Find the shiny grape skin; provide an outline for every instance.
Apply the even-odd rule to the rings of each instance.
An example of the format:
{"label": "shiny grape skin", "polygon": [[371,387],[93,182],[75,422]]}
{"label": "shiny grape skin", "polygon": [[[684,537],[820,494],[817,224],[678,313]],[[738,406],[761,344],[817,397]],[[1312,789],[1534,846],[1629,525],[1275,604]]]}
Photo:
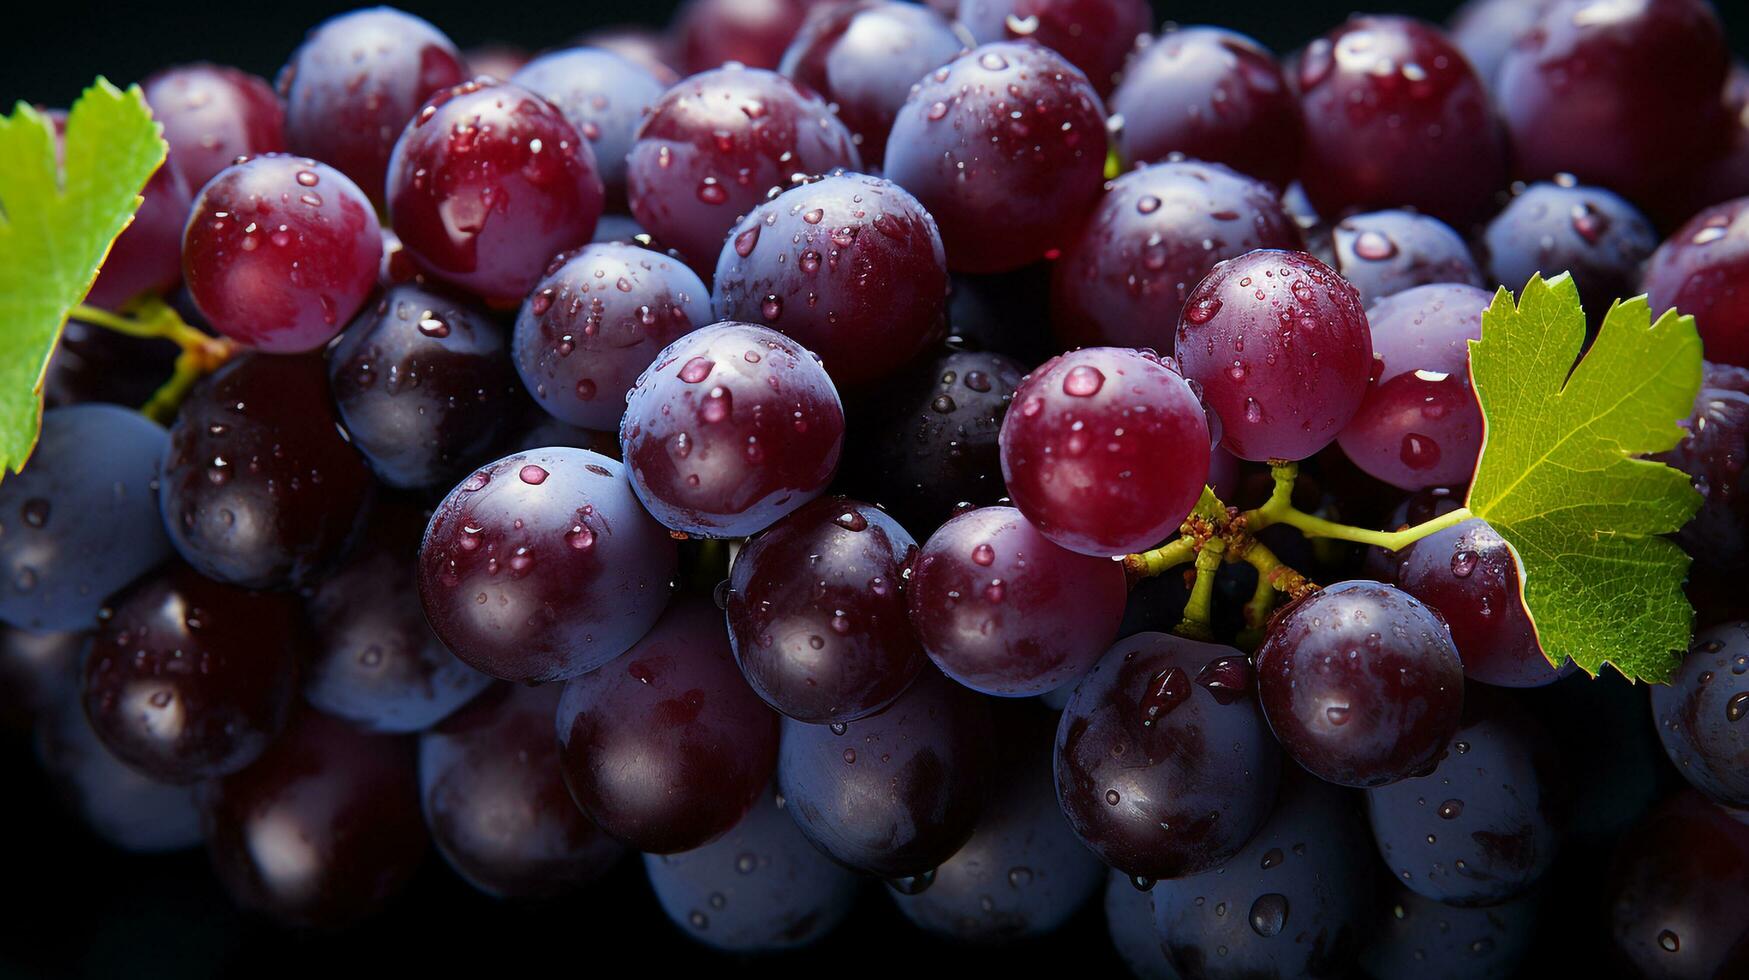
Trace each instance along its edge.
{"label": "shiny grape skin", "polygon": [[820,358],[836,385],[846,391],[867,389],[889,378],[939,337],[949,288],[946,260],[936,223],[913,196],[892,182],[859,174],[837,173],[793,187],[752,210],[731,229],[716,266],[710,300],[718,318],[764,324],[795,338]]}
{"label": "shiny grape skin", "polygon": [[132,410],[104,403],[53,408],[44,413],[37,445],[21,470],[0,484],[0,621],[38,632],[89,629],[96,624],[105,600],[172,554],[157,513],[156,470],[169,439],[159,425]]}
{"label": "shiny grape skin", "polygon": [[1107,864],[1135,877],[1168,878],[1194,874],[1217,866],[1239,851],[1270,815],[1280,777],[1281,759],[1250,688],[1250,671],[1238,649],[1146,631],[1118,641],[1082,679],[1063,710],[1056,739],[1054,762],[1058,799],[1076,835]]}
{"label": "shiny grape skin", "polygon": [[849,130],[834,116],[823,98],[771,71],[732,65],[690,77],[668,90],[643,119],[627,158],[628,197],[633,216],[661,242],[677,250],[701,275],[710,273],[737,218],[755,209],[771,188],[786,186],[795,174],[821,174],[839,167],[858,169],[862,162]]}
{"label": "shiny grape skin", "polygon": [[1749,393],[1712,386],[1708,377],[1696,398],[1694,414],[1682,424],[1686,432],[1680,444],[1655,458],[1685,472],[1702,498],[1701,507],[1677,536],[1677,540],[1694,558],[1701,572],[1690,579],[1706,576],[1707,572],[1733,572],[1749,566],[1749,486],[1743,486],[1743,469],[1749,461]]}
{"label": "shiny grape skin", "polygon": [[838,107],[838,116],[852,132],[866,165],[874,166],[882,159],[889,131],[914,82],[932,70],[948,62],[975,43],[958,23],[925,5],[884,0],[855,0],[826,6],[808,19],[784,53],[778,72],[817,92]]}
{"label": "shiny grape skin", "polygon": [[428,837],[421,818],[414,743],[409,736],[368,734],[315,711],[304,711],[264,756],[249,768],[203,786],[202,797],[209,855],[220,882],[236,903],[291,926],[333,928],[355,923],[378,910],[407,883],[425,856]]}
{"label": "shiny grape skin", "polygon": [[1159,162],[1176,152],[1195,160],[1224,164],[1239,172],[1284,188],[1297,175],[1304,127],[1300,106],[1273,54],[1248,36],[1219,27],[1193,26],[1167,30],[1132,58],[1109,101],[1111,114],[1123,120],[1115,136],[1120,157],[1128,163]]}
{"label": "shiny grape skin", "polygon": [[99,739],[118,758],[154,779],[181,783],[232,773],[254,762],[282,729],[294,697],[298,653],[307,642],[295,603],[285,596],[246,592],[206,579],[184,566],[174,565],[144,581],[114,602],[113,611],[94,637],[81,674],[83,706]]}
{"label": "shiny grape skin", "polygon": [[1468,341],[1481,339],[1482,315],[1494,299],[1488,291],[1461,284],[1424,285],[1391,295],[1371,307],[1368,318],[1375,359],[1366,397],[1352,420],[1340,433],[1337,441],[1349,459],[1369,475],[1407,491],[1466,484],[1472,479],[1482,445],[1483,415],[1470,381]]}
{"label": "shiny grape skin", "polygon": [[1337,215],[1352,209],[1409,206],[1457,225],[1481,218],[1491,211],[1494,195],[1507,186],[1507,142],[1490,104],[1487,90],[1471,65],[1437,26],[1405,16],[1357,16],[1310,44],[1300,57],[1296,79],[1307,133],[1299,178],[1320,214]]}
{"label": "shiny grape skin", "polygon": [[639,499],[656,519],[671,530],[707,537],[740,537],[757,532],[822,493],[837,467],[843,443],[844,414],[836,389],[818,360],[795,341],[765,327],[724,321],[682,336],[659,354],[630,390],[620,432],[622,453]]}
{"label": "shiny grape skin", "polygon": [[1725,805],[1749,809],[1749,623],[1738,621],[1715,626],[1699,633],[1669,685],[1652,685],[1650,694],[1658,735],[1673,764],[1694,787]]}
{"label": "shiny grape skin", "polygon": [[1379,787],[1431,769],[1459,726],[1464,696],[1462,664],[1444,620],[1418,600],[1388,585],[1357,580],[1333,584],[1277,613],[1256,656],[1259,696],[1270,726],[1288,754],[1314,775],[1341,786]]}
{"label": "shiny grape skin", "polygon": [[228,167],[208,182],[193,201],[182,241],[183,278],[203,318],[222,334],[246,346],[278,354],[314,351],[329,342],[362,307],[376,282],[383,253],[382,239],[374,208],[357,185],[332,167],[306,158],[268,153]]}
{"label": "shiny grape skin", "polygon": [[1471,63],[1482,82],[1492,89],[1501,63],[1512,46],[1534,27],[1551,0],[1468,0],[1453,13],[1448,22],[1447,32],[1452,42]]}
{"label": "shiny grape skin", "polygon": [[625,409],[625,397],[640,374],[664,347],[690,331],[713,321],[708,288],[691,269],[676,258],[628,243],[591,244],[557,257],[524,303],[517,318],[512,342],[516,367],[527,389],[546,412],[567,423],[597,430],[615,430]]}
{"label": "shiny grape skin", "polygon": [[910,622],[928,655],[947,676],[985,694],[1023,698],[1057,689],[1081,676],[1099,659],[1116,636],[1128,595],[1128,583],[1121,563],[1071,552],[1052,543],[1012,507],[987,507],[968,511],[948,521],[930,537],[914,563],[908,586]]}
{"label": "shiny grape skin", "polygon": [[1052,329],[1060,343],[1068,347],[1109,345],[1151,348],[1162,353],[1172,352],[1175,328],[1189,292],[1219,262],[1259,248],[1300,250],[1305,245],[1299,228],[1281,206],[1275,188],[1217,164],[1178,160],[1140,168],[1111,181],[1080,232],[1053,266],[1051,295]]}
{"label": "shiny grape skin", "polygon": [[1616,850],[1606,897],[1613,946],[1635,975],[1653,980],[1685,980],[1742,976],[1749,967],[1749,930],[1741,911],[1749,905],[1749,825],[1690,790],[1669,799],[1625,836]]}
{"label": "shiny grape skin", "polygon": [[[1351,215],[1335,225],[1330,234],[1335,269],[1359,291],[1363,304],[1368,308],[1387,297],[1421,285],[1447,283],[1481,287],[1486,284],[1468,246],[1457,232],[1438,218],[1398,209]],[[1515,291],[1522,290],[1524,282],[1508,286]]]}
{"label": "shiny grape skin", "polygon": [[195,192],[239,157],[285,151],[284,107],[270,83],[258,76],[224,65],[201,62],[170,67],[154,73],[142,83],[144,96],[169,145],[170,163],[181,173]]}
{"label": "shiny grape skin", "polygon": [[410,255],[426,273],[493,302],[518,303],[540,277],[554,253],[589,242],[605,203],[603,182],[590,144],[555,105],[519,85],[482,78],[435,93],[406,125],[389,159],[385,193],[392,226]]}
{"label": "shiny grape skin", "polygon": [[476,471],[448,494],[430,519],[419,554],[418,591],[428,620],[442,642],[463,662],[491,676],[527,684],[563,679],[601,666],[626,651],[655,624],[667,604],[678,557],[673,542],[639,507],[619,462],[587,450],[553,447],[509,455]]}
{"label": "shiny grape skin", "polygon": [[675,15],[671,31],[680,57],[679,65],[688,76],[715,69],[730,61],[755,68],[775,68],[798,29],[809,17],[811,8],[824,5],[818,0],[689,0]]}
{"label": "shiny grape skin", "polygon": [[388,288],[350,324],[329,356],[329,383],[344,427],[381,482],[396,488],[422,488],[445,485],[483,460],[504,434],[517,384],[504,332],[481,309],[418,285],[408,284]]}
{"label": "shiny grape skin", "polygon": [[915,540],[892,518],[874,506],[841,497],[823,497],[808,504],[749,542],[731,565],[726,608],[730,642],[748,685],[773,708],[799,721],[822,724],[865,717],[891,704],[922,671],[926,659],[909,623],[902,587],[918,552]]}
{"label": "shiny grape skin", "polygon": [[535,687],[501,685],[420,736],[418,764],[422,808],[435,845],[453,869],[481,891],[498,898],[548,898],[562,895],[604,875],[625,852],[624,847],[606,836],[577,808],[562,780],[552,726],[562,687],[552,684]]}
{"label": "shiny grape skin", "polygon": [[1082,74],[1054,51],[1031,44],[995,43],[969,51],[920,80],[898,112],[886,146],[884,175],[916,195],[940,226],[950,270],[987,274],[1020,268],[1067,244],[1076,234],[1101,187],[1106,151],[1105,113],[1097,93]]}
{"label": "shiny grape skin", "polygon": [[1004,421],[1000,437],[1002,473],[1015,506],[1050,540],[1069,550],[1101,558],[1152,548],[1176,531],[1202,494],[1208,462],[1208,418],[1195,392],[1174,366],[1149,353],[1122,348],[1086,348],[1050,360],[1025,378]]}
{"label": "shiny grape skin", "polygon": [[707,600],[679,599],[647,635],[616,661],[568,681],[555,713],[561,771],[574,800],[605,833],[642,851],[660,854],[693,850],[728,833],[766,791],[777,759],[779,719],[746,685],[735,665],[720,613]]}
{"label": "shiny grape skin", "polygon": [[203,575],[246,588],[275,588],[309,582],[339,558],[364,520],[374,489],[368,465],[343,435],[330,399],[324,366],[318,356],[289,357],[256,354],[233,359],[190,392],[170,430],[170,444],[161,468],[159,495],[162,520],[178,553]]}
{"label": "shiny grape skin", "polygon": [[1031,41],[1055,51],[1084,74],[1103,98],[1124,74],[1125,62],[1151,30],[1153,13],[1146,0],[959,0],[956,18],[979,44]]}
{"label": "shiny grape skin", "polygon": [[1749,281],[1749,198],[1741,198],[1703,210],[1670,236],[1656,249],[1647,265],[1641,286],[1655,315],[1672,308],[1695,317],[1708,361],[1749,368]]}
{"label": "shiny grape skin", "polygon": [[1659,242],[1647,218],[1624,198],[1601,188],[1580,186],[1560,180],[1533,184],[1520,193],[1489,223],[1480,243],[1490,279],[1517,293],[1539,271],[1546,278],[1563,271],[1573,275],[1588,321],[1599,325],[1614,301],[1636,295],[1639,270]]}
{"label": "shiny grape skin", "polygon": [[1413,977],[1422,980],[1494,980],[1501,977],[1516,976],[1538,935],[1540,895],[1533,894],[1488,907],[1466,908],[1439,903],[1396,885],[1389,888],[1359,961],[1367,976],[1379,978]]}
{"label": "shiny grape skin", "polygon": [[668,85],[638,63],[612,51],[578,46],[541,55],[521,67],[508,80],[540,95],[556,105],[581,136],[589,142],[610,207],[623,211],[626,194],[626,157],[643,113],[659,99]]}
{"label": "shiny grape skin", "polygon": [[769,953],[806,945],[830,933],[849,914],[862,882],[858,876],[828,859],[806,841],[787,812],[783,798],[767,792],[729,833],[699,849],[668,855],[645,854],[643,860],[650,884],[667,918],[691,938],[717,950],[734,953]]}
{"label": "shiny grape skin", "polygon": [[986,701],[928,667],[899,699],[879,714],[841,724],[815,725],[784,719],[778,767],[778,788],[803,836],[825,854],[848,867],[891,880],[924,875],[946,861],[969,839],[994,785],[995,731]]}
{"label": "shiny grape skin", "polygon": [[467,80],[468,72],[455,45],[435,27],[417,16],[381,6],[329,18],[313,30],[280,73],[276,84],[285,101],[285,137],[292,150],[321,159],[352,178],[375,203],[384,201],[384,178],[396,139],[429,95]]}
{"label": "shiny grape skin", "polygon": [[176,287],[182,280],[180,255],[184,228],[192,201],[191,188],[174,165],[167,162],[151,176],[141,194],[141,203],[130,224],[113,243],[84,302],[101,308],[116,309],[142,294],[161,294]]}
{"label": "shiny grape skin", "polygon": [[1176,355],[1185,375],[1200,384],[1205,402],[1222,423],[1221,447],[1242,460],[1305,459],[1328,445],[1355,415],[1367,393],[1373,350],[1367,318],[1355,288],[1314,257],[1301,252],[1260,250],[1218,264],[1192,291],[1177,329]]}
{"label": "shiny grape skin", "polygon": [[1132,976],[1140,980],[1182,980],[1182,976],[1164,949],[1154,922],[1152,890],[1144,891],[1137,888],[1130,877],[1112,868],[1108,874],[1103,897],[1103,904],[1109,937],[1118,955]]}

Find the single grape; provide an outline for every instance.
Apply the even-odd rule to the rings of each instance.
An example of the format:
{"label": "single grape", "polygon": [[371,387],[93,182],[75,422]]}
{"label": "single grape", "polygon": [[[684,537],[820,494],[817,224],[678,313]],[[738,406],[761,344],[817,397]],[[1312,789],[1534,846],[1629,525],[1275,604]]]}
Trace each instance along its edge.
{"label": "single grape", "polygon": [[263,78],[229,66],[202,62],[169,67],[153,74],[142,83],[143,94],[169,145],[170,165],[181,172],[191,189],[197,191],[238,158],[286,150],[285,110],[272,85]]}
{"label": "single grape", "polygon": [[1471,63],[1481,81],[1492,89],[1500,66],[1510,48],[1534,27],[1551,0],[1467,0],[1450,16],[1447,31],[1452,42]]}
{"label": "single grape", "polygon": [[1660,740],[1672,762],[1692,786],[1727,806],[1749,808],[1749,623],[1738,621],[1715,626],[1698,634],[1670,684],[1651,686],[1651,701]]}
{"label": "single grape", "polygon": [[765,324],[794,338],[820,357],[838,387],[863,390],[883,381],[923,351],[939,334],[949,286],[942,241],[933,219],[907,191],[887,180],[858,174],[838,173],[794,187],[753,209],[732,228],[716,266],[711,299],[718,318]]}
{"label": "single grape", "polygon": [[1202,494],[1208,460],[1208,418],[1196,394],[1174,365],[1147,352],[1121,348],[1088,348],[1054,358],[1027,376],[1016,393],[1014,407],[1005,417],[1000,438],[1002,472],[1014,504],[1044,536],[1062,547],[1087,555],[1108,557],[1151,548],[1176,531]]}
{"label": "single grape", "polygon": [[1142,42],[1152,27],[1152,11],[1146,0],[959,0],[957,18],[978,44],[1031,41],[1056,52],[1085,75],[1101,96],[1107,95],[1124,73],[1126,61]]}
{"label": "single grape", "polygon": [[[1702,498],[1702,505],[1676,538],[1702,568],[1714,572],[1734,572],[1749,564],[1749,487],[1741,486],[1745,464],[1749,462],[1749,396],[1744,391],[1712,386],[1715,365],[1707,364],[1708,376],[1696,397],[1694,414],[1682,424],[1686,433],[1676,448],[1654,457],[1685,472]],[[1692,579],[1712,577],[1696,575]]]}
{"label": "single grape", "polygon": [[1108,874],[1104,891],[1103,904],[1109,936],[1118,955],[1131,975],[1139,980],[1181,980],[1182,976],[1166,951],[1155,927],[1152,889],[1145,891],[1137,888],[1131,877],[1113,869]]}
{"label": "single grape", "polygon": [[1749,926],[1740,911],[1749,905],[1749,825],[1691,790],[1670,799],[1628,833],[1616,849],[1606,896],[1613,947],[1636,976],[1661,980],[1735,977],[1749,969]]}
{"label": "single grape", "polygon": [[[1334,268],[1355,287],[1368,309],[1384,298],[1417,286],[1431,284],[1459,284],[1480,287],[1485,283],[1467,244],[1457,232],[1437,218],[1401,209],[1350,215],[1330,229]],[[1522,290],[1523,281],[1510,288]]]}
{"label": "single grape", "polygon": [[637,504],[620,463],[587,450],[553,447],[509,455],[476,471],[449,493],[434,513],[419,552],[418,590],[428,621],[446,647],[465,663],[492,676],[521,683],[565,679],[600,666],[625,652],[656,623],[667,603],[677,560],[674,544]]}
{"label": "single grape", "polygon": [[1486,980],[1517,975],[1538,936],[1541,899],[1536,893],[1488,907],[1466,908],[1436,902],[1400,886],[1389,887],[1359,960],[1367,976],[1379,978],[1414,977],[1423,980]]}
{"label": "single grape", "polygon": [[1215,164],[1176,160],[1131,171],[1111,181],[1084,228],[1053,267],[1051,296],[1052,328],[1060,343],[1071,347],[1107,345],[1143,347],[1166,353],[1173,351],[1173,333],[1189,293],[1216,264],[1259,248],[1300,249],[1304,243],[1298,226],[1282,208],[1273,187]]}
{"label": "single grape", "polygon": [[285,136],[291,149],[327,162],[356,182],[374,202],[384,201],[384,177],[397,137],[430,95],[467,79],[467,72],[456,46],[428,21],[392,8],[380,7],[353,11],[327,20],[313,30],[280,73],[277,86],[285,101]]}
{"label": "single grape", "polygon": [[1599,325],[1614,301],[1635,295],[1640,268],[1659,243],[1648,220],[1624,198],[1602,188],[1584,187],[1559,178],[1554,182],[1538,182],[1521,191],[1488,225],[1481,242],[1490,279],[1516,293],[1538,272],[1548,278],[1560,272],[1571,272],[1590,323]]}
{"label": "single grape", "polygon": [[1109,103],[1114,120],[1122,119],[1115,138],[1121,159],[1131,163],[1157,163],[1176,153],[1198,160],[1224,164],[1240,172],[1283,188],[1296,177],[1305,128],[1299,103],[1271,52],[1248,36],[1216,26],[1170,27],[1132,57]]}
{"label": "single grape", "polygon": [[626,197],[626,158],[642,115],[660,98],[668,85],[637,62],[608,50],[577,46],[541,55],[508,76],[510,81],[551,101],[589,144],[610,206],[623,210]]}
{"label": "single grape", "polygon": [[58,701],[76,688],[79,666],[88,637],[84,632],[37,632],[0,624],[0,733],[28,731],[39,717],[53,709]]}
{"label": "single grape", "polygon": [[678,64],[688,75],[706,72],[732,62],[758,68],[775,68],[799,27],[808,19],[811,8],[824,5],[817,0],[688,0],[676,14],[671,30],[679,58]]}
{"label": "single grape", "polygon": [[295,695],[296,659],[306,641],[295,603],[283,596],[245,592],[202,577],[178,564],[144,581],[117,600],[95,637],[81,672],[84,708],[100,741],[120,759],[154,779],[184,783],[234,772],[254,762],[281,730]]}
{"label": "single grape", "polygon": [[1377,787],[1431,770],[1459,726],[1463,700],[1463,666],[1444,620],[1420,601],[1386,584],[1349,580],[1324,588],[1277,614],[1256,654],[1259,697],[1270,726],[1290,756],[1318,777],[1343,786]]}
{"label": "single grape", "polygon": [[1648,264],[1641,284],[1655,315],[1672,308],[1695,317],[1708,361],[1749,368],[1749,290],[1744,284],[1749,282],[1749,196],[1703,210],[1665,240],[1654,252]]}
{"label": "single grape", "polygon": [[1212,414],[1220,416],[1222,448],[1243,460],[1306,459],[1329,444],[1354,416],[1365,398],[1372,362],[1372,343],[1367,319],[1355,288],[1311,255],[1291,251],[1257,250],[1219,264],[1192,290],[1177,328],[1176,354],[1187,378],[1195,379]]}
{"label": "single grape", "polygon": [[994,43],[967,52],[918,81],[896,116],[885,151],[884,174],[916,196],[939,224],[950,269],[983,273],[1015,270],[1072,241],[1101,185],[1106,149],[1104,111],[1097,93],[1078,69],[1052,50],[1034,44]]}
{"label": "single grape", "polygon": [[374,491],[368,465],[342,434],[331,400],[321,359],[255,354],[231,360],[190,393],[170,431],[170,444],[162,462],[159,493],[163,522],[178,553],[202,575],[245,588],[273,588],[309,582],[339,558],[362,523]]}
{"label": "single grape", "polygon": [[0,483],[0,582],[0,621],[35,631],[82,630],[95,626],[106,599],[172,554],[157,512],[158,462],[168,442],[164,429],[135,411],[111,405],[91,404],[51,409],[44,413],[36,447],[21,470]]}
{"label": "single grape", "polygon": [[337,170],[311,159],[268,153],[228,167],[208,182],[193,202],[182,241],[183,275],[200,313],[216,330],[239,343],[274,353],[297,353],[316,350],[333,338],[363,305],[375,284],[383,254],[380,230],[373,207],[358,186]]}
{"label": "single grape", "polygon": [[684,335],[660,352],[630,390],[620,430],[621,446],[637,496],[656,519],[675,531],[708,537],[737,537],[756,533],[821,493],[837,468],[845,431],[843,409],[831,381],[815,356],[791,339],[764,327],[725,321]]}
{"label": "single grape", "polygon": [[166,162],[151,176],[141,194],[141,203],[129,225],[114,241],[84,302],[101,308],[116,309],[143,294],[161,294],[175,288],[182,280],[180,254],[185,224],[188,220],[192,199],[190,187],[174,163]]}

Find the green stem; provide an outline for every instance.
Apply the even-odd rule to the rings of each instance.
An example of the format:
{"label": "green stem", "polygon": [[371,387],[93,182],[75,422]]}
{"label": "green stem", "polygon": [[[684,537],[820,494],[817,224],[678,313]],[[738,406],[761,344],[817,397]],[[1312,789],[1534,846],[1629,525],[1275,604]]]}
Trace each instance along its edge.
{"label": "green stem", "polygon": [[1182,536],[1162,546],[1142,553],[1127,555],[1123,560],[1126,573],[1133,580],[1158,576],[1178,566],[1194,560],[1196,556],[1196,542],[1188,537]]}
{"label": "green stem", "polygon": [[1196,557],[1195,578],[1190,596],[1183,611],[1183,618],[1175,630],[1181,636],[1204,641],[1212,639],[1212,604],[1216,574],[1221,564],[1226,545],[1225,539],[1213,537],[1203,544]]}
{"label": "green stem", "polygon": [[1274,524],[1284,524],[1297,528],[1308,537],[1338,539],[1398,551],[1424,537],[1473,517],[1467,507],[1462,507],[1420,524],[1393,532],[1377,531],[1331,521],[1299,510],[1292,504],[1292,490],[1297,473],[1297,464],[1285,463],[1271,466],[1275,485],[1269,500],[1262,506],[1245,514],[1247,529],[1254,532]]}
{"label": "green stem", "polygon": [[157,296],[146,296],[129,303],[130,316],[83,304],[74,307],[69,313],[72,318],[129,336],[148,339],[160,339],[177,344],[182,350],[175,363],[173,374],[152,396],[141,409],[142,413],[165,425],[175,414],[183,399],[198,380],[227,361],[236,349],[228,340],[212,337],[186,323],[175,310]]}

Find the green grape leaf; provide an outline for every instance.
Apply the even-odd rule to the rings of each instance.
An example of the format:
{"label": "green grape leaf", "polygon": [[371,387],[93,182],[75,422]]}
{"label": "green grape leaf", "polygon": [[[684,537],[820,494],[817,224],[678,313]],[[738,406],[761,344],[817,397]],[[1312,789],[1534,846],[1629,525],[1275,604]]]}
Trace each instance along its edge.
{"label": "green grape leaf", "polygon": [[1667,535],[1682,528],[1701,502],[1684,473],[1643,456],[1675,447],[1702,381],[1702,348],[1692,318],[1669,311],[1653,322],[1644,296],[1614,304],[1582,359],[1586,324],[1574,283],[1565,273],[1547,281],[1533,277],[1517,302],[1502,288],[1483,317],[1482,338],[1470,343],[1472,381],[1484,415],[1484,443],[1467,506],[1494,527],[1519,558],[1522,597],[1545,653],[1557,664],[1569,658],[1594,676],[1607,661],[1631,679],[1667,682],[1689,642],[1692,611],[1682,589],[1690,559]]}
{"label": "green grape leaf", "polygon": [[167,157],[167,148],[137,85],[123,92],[101,77],[79,97],[68,115],[63,144],[64,168],[58,164],[53,122],[27,104],[19,103],[12,115],[0,117],[0,472],[20,470],[34,447],[41,425],[43,377],[69,312],[85,297],[113,243],[131,221],[147,181]]}

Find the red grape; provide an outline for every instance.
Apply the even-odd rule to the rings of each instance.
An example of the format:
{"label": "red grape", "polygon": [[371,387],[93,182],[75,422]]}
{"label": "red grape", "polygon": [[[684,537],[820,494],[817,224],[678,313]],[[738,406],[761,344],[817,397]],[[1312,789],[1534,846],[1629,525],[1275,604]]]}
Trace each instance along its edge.
{"label": "red grape", "polygon": [[1551,0],[1468,0],[1451,15],[1447,29],[1452,41],[1471,63],[1485,85],[1493,86],[1501,63],[1514,44],[1533,28]]}
{"label": "red grape", "polygon": [[170,162],[186,179],[191,189],[198,191],[207,181],[241,157],[286,150],[285,111],[274,88],[263,78],[225,65],[195,63],[163,69],[142,82],[143,94],[170,147]]}
{"label": "red grape", "polygon": [[130,224],[113,243],[85,300],[88,304],[114,310],[142,294],[161,294],[176,287],[183,279],[180,255],[184,230],[192,203],[191,192],[179,169],[168,160],[150,178],[141,193],[141,203]]}
{"label": "red grape", "polygon": [[1707,360],[1749,368],[1749,198],[1742,198],[1702,210],[1658,247],[1647,266],[1641,288],[1647,293],[1654,316],[1672,308],[1695,317]]}
{"label": "red grape", "polygon": [[551,101],[589,144],[610,205],[623,211],[626,197],[626,158],[642,115],[661,97],[668,84],[637,62],[611,51],[581,47],[557,51],[535,58],[508,77],[510,81]]}
{"label": "red grape", "polygon": [[978,43],[1030,41],[1055,51],[1084,74],[1102,96],[1109,93],[1123,73],[1126,60],[1142,42],[1152,26],[1152,12],[1146,0],[959,0],[957,18]]}
{"label": "red grape", "polygon": [[[1358,292],[1366,308],[1389,296],[1420,285],[1446,283],[1483,287],[1484,281],[1467,244],[1457,232],[1440,220],[1408,210],[1397,209],[1350,215],[1330,229],[1330,246],[1334,267]],[[1523,281],[1511,286],[1515,291],[1523,288]]]}
{"label": "red grape", "polygon": [[689,74],[704,72],[734,62],[756,68],[775,68],[792,38],[820,0],[690,0],[677,12],[672,29],[684,71]]}
{"label": "red grape", "polygon": [[1710,803],[1690,790],[1672,797],[1625,835],[1616,849],[1604,897],[1614,949],[1634,975],[1658,980],[1739,977],[1749,965],[1749,925],[1739,911],[1749,905],[1749,827],[1740,816]]}

